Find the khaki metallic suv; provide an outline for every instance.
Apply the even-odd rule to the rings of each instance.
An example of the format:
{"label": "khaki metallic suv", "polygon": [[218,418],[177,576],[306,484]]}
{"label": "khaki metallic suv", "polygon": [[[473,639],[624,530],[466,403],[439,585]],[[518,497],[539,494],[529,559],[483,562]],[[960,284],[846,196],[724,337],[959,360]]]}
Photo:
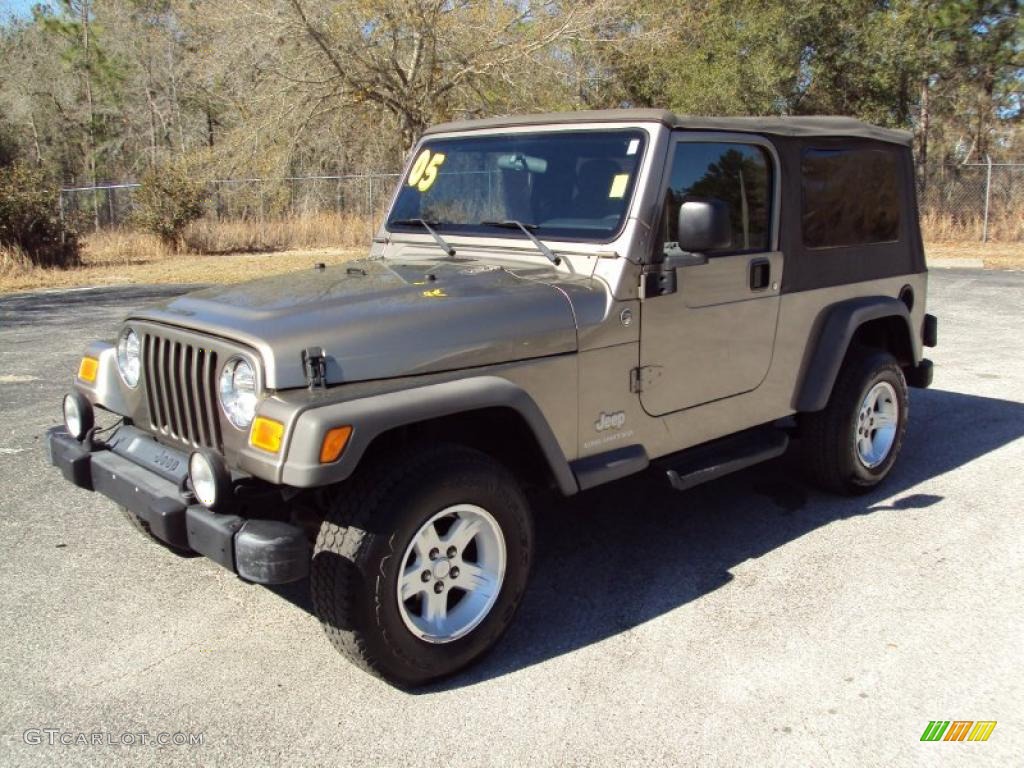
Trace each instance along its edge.
{"label": "khaki metallic suv", "polygon": [[417,685],[453,673],[473,661],[500,638],[525,593],[535,539],[527,488],[547,488],[567,496],[647,470],[680,491],[779,455],[793,442],[812,480],[838,493],[868,492],[892,471],[908,423],[908,387],[928,387],[933,369],[921,349],[936,344],[936,319],[925,313],[927,275],[918,223],[910,135],[842,118],[685,118],[651,109],[500,118],[435,126],[416,145],[366,260],[196,292],[127,317],[114,342],[91,344],[64,405],[65,425],[48,433],[52,461],[72,483],[112,498],[136,527],[171,549],[204,554],[252,583],[309,580],[313,603],[333,644],[354,662],[400,685]]}

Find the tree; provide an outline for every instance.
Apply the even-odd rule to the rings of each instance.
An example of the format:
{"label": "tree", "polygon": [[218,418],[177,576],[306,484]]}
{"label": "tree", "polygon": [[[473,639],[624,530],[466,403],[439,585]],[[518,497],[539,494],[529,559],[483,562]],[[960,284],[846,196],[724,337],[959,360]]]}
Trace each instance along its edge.
{"label": "tree", "polygon": [[31,18],[0,23],[0,141],[7,156],[42,167],[51,177],[75,184],[136,179],[148,169],[184,160],[201,176],[218,177],[353,173],[397,169],[406,150],[428,124],[451,118],[586,107],[655,106],[693,114],[846,114],[915,131],[920,164],[1020,157],[1022,59],[1020,14],[1017,0],[691,0],[288,0],[61,0],[52,13],[40,7]]}
{"label": "tree", "polygon": [[408,148],[429,123],[455,115],[479,115],[511,107],[514,97],[524,96],[525,105],[559,97],[569,83],[566,70],[567,56],[553,55],[573,42],[591,39],[601,22],[622,12],[628,5],[622,0],[587,0],[583,2],[503,2],[499,0],[434,0],[427,2],[345,0],[336,4],[298,0],[256,2],[249,0],[237,6],[246,17],[260,22],[260,33],[280,40],[269,70],[301,97],[298,106],[308,124],[330,113],[370,105],[395,121],[402,149]]}
{"label": "tree", "polygon": [[146,171],[136,197],[136,220],[142,228],[158,236],[165,247],[175,252],[183,249],[185,228],[204,214],[206,194],[203,185],[192,180],[185,168],[177,165],[170,165]]}
{"label": "tree", "polygon": [[[35,12],[44,29],[63,42],[62,59],[78,85],[78,99],[81,104],[81,116],[73,118],[82,124],[84,136],[84,159],[89,180],[95,186],[99,180],[97,172],[102,143],[110,139],[117,131],[112,125],[114,97],[108,101],[101,97],[100,88],[111,98],[116,94],[120,75],[115,60],[108,56],[94,28],[92,0],[61,0],[62,14],[58,16],[47,16],[38,6]],[[94,196],[94,221],[96,228],[100,225],[99,212]]]}
{"label": "tree", "polygon": [[931,93],[932,117],[940,117],[944,130],[948,154],[957,153],[959,160],[981,160],[993,151],[1000,124],[1019,122],[1021,84],[1024,79],[1024,51],[1019,3],[1014,0],[1007,1],[975,0],[943,0],[930,6],[927,21],[932,38],[936,44],[934,56],[929,58],[924,80]]}
{"label": "tree", "polygon": [[59,215],[56,189],[48,182],[40,168],[18,163],[0,169],[0,250],[8,253],[12,251],[21,259],[25,259],[34,266],[51,267],[66,267],[79,265],[78,245],[74,232],[66,228],[65,223]]}

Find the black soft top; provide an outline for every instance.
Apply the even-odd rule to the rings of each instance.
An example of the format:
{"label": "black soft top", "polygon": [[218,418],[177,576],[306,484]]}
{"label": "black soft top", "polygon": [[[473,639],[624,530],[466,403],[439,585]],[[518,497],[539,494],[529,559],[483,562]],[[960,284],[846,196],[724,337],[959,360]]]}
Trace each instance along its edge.
{"label": "black soft top", "polygon": [[615,109],[520,115],[450,122],[431,126],[424,135],[498,128],[551,124],[617,122],[655,122],[675,129],[699,131],[726,131],[794,137],[851,137],[879,141],[906,146],[911,146],[912,134],[906,131],[882,128],[851,118],[839,116],[809,116],[717,117],[679,116],[666,110],[648,109]]}

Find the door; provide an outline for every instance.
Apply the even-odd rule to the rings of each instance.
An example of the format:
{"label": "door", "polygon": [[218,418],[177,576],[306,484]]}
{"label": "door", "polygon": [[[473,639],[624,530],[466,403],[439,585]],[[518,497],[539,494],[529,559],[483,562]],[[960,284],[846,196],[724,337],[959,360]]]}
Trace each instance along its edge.
{"label": "door", "polygon": [[679,250],[676,242],[679,207],[689,199],[717,199],[728,206],[732,242],[729,247],[706,253],[707,262],[675,268],[675,290],[660,296],[647,296],[642,305],[640,359],[642,374],[640,401],[648,414],[661,415],[748,392],[760,386],[771,364],[776,327],[783,260],[777,249],[778,163],[771,145],[748,136],[687,134],[676,137],[670,152],[670,169],[666,179],[660,236],[655,244],[655,259]]}

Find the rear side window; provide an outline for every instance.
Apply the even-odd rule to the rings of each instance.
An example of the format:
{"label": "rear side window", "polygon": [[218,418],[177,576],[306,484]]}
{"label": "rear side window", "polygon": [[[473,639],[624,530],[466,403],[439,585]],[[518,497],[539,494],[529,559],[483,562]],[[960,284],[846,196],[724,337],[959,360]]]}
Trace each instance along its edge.
{"label": "rear side window", "polygon": [[802,228],[804,245],[809,248],[821,248],[863,245],[896,241],[900,234],[900,190],[896,154],[878,149],[807,149],[802,154]]}
{"label": "rear side window", "polygon": [[677,241],[678,214],[680,206],[688,200],[716,199],[728,203],[732,227],[732,252],[769,250],[772,168],[767,152],[760,146],[737,143],[710,143],[685,141],[677,143],[673,159],[666,207],[664,241]]}

